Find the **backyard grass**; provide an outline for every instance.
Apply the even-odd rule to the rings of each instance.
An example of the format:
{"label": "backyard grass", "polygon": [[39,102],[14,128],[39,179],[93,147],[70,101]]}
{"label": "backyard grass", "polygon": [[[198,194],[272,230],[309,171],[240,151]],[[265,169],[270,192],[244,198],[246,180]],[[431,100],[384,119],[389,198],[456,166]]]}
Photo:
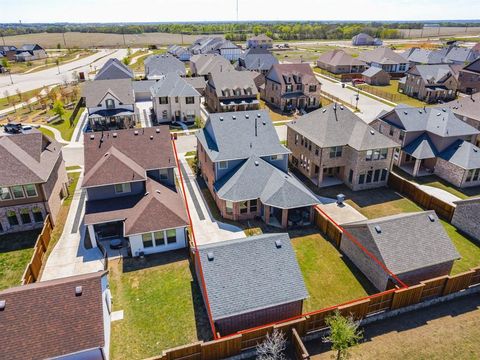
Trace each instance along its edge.
{"label": "backyard grass", "polygon": [[55,138],[54,133],[50,130],[42,126],[41,126],[37,129],[45,135],[49,137],[49,138],[54,140]]}
{"label": "backyard grass", "polygon": [[66,169],[68,171],[76,170],[80,170],[81,168],[81,166],[75,165],[73,166],[67,166]]}
{"label": "backyard grass", "polygon": [[[415,107],[421,107],[428,106],[427,104],[419,100],[398,92],[398,80],[391,80],[390,85],[386,86],[381,86],[361,85],[360,88],[365,91],[369,87],[379,91],[394,95],[395,97],[394,103],[395,102],[399,104],[403,104]],[[380,97],[381,97],[381,94],[374,94]],[[391,99],[386,99],[389,100]]]}
{"label": "backyard grass", "polygon": [[37,229],[35,230],[3,235],[0,236],[0,290],[3,290],[12,287],[21,285],[22,276],[32,256],[34,246],[41,229]]}
{"label": "backyard grass", "polygon": [[299,265],[301,269],[307,289],[309,293],[309,297],[304,303],[304,312],[308,312],[322,309],[326,307],[331,306],[366,296],[377,292],[373,286],[349,260],[340,254],[333,244],[326,240],[314,229],[311,234],[295,237],[294,231],[290,234]]}
{"label": "backyard grass", "polygon": [[110,286],[113,297],[113,311],[124,310],[124,319],[112,322],[111,347],[111,358],[132,360],[161,355],[162,350],[201,340],[207,340],[211,339],[206,311],[204,307],[200,291],[192,275],[186,249],[172,252],[151,255],[142,260],[130,258],[111,260],[109,264],[109,274]]}
{"label": "backyard grass", "polygon": [[268,110],[270,118],[271,118],[272,122],[290,120],[295,119],[291,116],[290,116],[283,114],[276,109],[273,109],[269,106],[264,101],[260,99],[259,101],[260,103],[260,109],[264,109]]}
{"label": "backyard grass", "polygon": [[447,233],[451,239],[457,250],[461,256],[461,259],[454,262],[454,265],[450,274],[453,275],[467,271],[475,267],[480,266],[480,243],[477,243],[473,240],[465,236],[461,233],[452,225],[442,220],[442,223]]}

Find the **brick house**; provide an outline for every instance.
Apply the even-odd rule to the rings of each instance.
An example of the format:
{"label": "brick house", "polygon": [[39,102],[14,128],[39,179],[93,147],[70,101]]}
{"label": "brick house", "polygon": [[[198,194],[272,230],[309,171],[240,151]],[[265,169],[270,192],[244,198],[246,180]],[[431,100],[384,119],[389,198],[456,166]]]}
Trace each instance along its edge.
{"label": "brick house", "polygon": [[[407,286],[417,285],[420,281],[447,275],[451,272],[454,261],[461,258],[434,211],[426,211],[424,212],[401,214],[375,219],[360,221],[343,225],[345,231],[352,235],[361,245],[381,262]],[[372,283],[380,292],[391,288],[395,283],[394,279],[372,259],[344,233],[341,240],[340,249]]]}
{"label": "brick house", "polygon": [[68,193],[68,180],[60,144],[44,135],[36,129],[31,129],[18,134],[0,133],[0,161],[2,168],[0,175],[0,233],[9,233],[34,229],[42,227],[45,218],[49,213],[54,224],[63,199]]}
{"label": "brick house", "polygon": [[85,166],[82,187],[86,193],[86,200],[84,221],[92,244],[95,248],[98,242],[107,242],[120,240],[130,248],[133,257],[183,248],[187,246],[186,231],[188,220],[182,197],[176,186],[174,170],[175,162],[168,126],[157,126],[148,128],[111,131],[84,136],[84,150]]}
{"label": "brick house", "polygon": [[308,110],[320,107],[320,96],[321,84],[317,79],[308,63],[302,63],[298,64],[277,64],[272,66],[265,79],[265,87],[261,94],[262,99],[268,104],[281,110],[289,112],[298,109],[303,109]]}
{"label": "brick house", "polygon": [[375,86],[386,86],[390,84],[390,80],[391,78],[390,74],[383,70],[383,69],[376,67],[370,67],[362,73],[362,78],[367,84]]}
{"label": "brick house", "polygon": [[467,234],[478,241],[480,241],[480,197],[476,197],[474,198],[459,200],[454,202],[455,206],[455,210],[452,219],[451,223],[457,228],[464,233]]}
{"label": "brick house", "polygon": [[[448,103],[442,105],[442,106],[450,108],[455,115],[460,119],[480,131],[480,93],[476,93],[472,95],[467,97],[461,97]],[[480,133],[475,140],[474,144],[478,146],[480,145]]]}
{"label": "brick house", "polygon": [[336,49],[325,53],[321,55],[317,61],[317,67],[325,70],[335,74],[361,74],[367,67],[365,63],[361,61],[347,53],[343,50],[339,49]]}
{"label": "brick house", "polygon": [[234,70],[233,65],[226,59],[222,56],[218,54],[199,54],[193,55],[190,59],[190,69],[192,76],[203,76],[206,80],[210,73],[214,72],[218,72]]}
{"label": "brick house", "polygon": [[[198,247],[205,287],[201,284],[202,295],[208,294],[210,308],[216,331],[223,335],[231,334],[237,331],[291,318],[302,315],[303,301],[309,296],[288,233],[283,233],[254,236],[202,245]],[[197,275],[199,273],[198,264],[196,264]]]}
{"label": "brick house", "polygon": [[247,39],[246,45],[247,49],[257,48],[268,49],[273,47],[273,39],[264,34],[260,34]]}
{"label": "brick house", "polygon": [[386,186],[392,165],[394,150],[398,144],[376,131],[348,109],[336,104],[333,104],[303,116],[287,125],[287,143],[290,150],[290,164],[319,187],[324,187],[344,183],[353,190],[360,190]]}
{"label": "brick house", "polygon": [[473,144],[480,131],[460,119],[449,108],[415,108],[404,106],[399,106],[391,111],[382,114],[369,125],[395,141],[401,146],[401,150],[396,153],[394,159],[394,164],[413,176],[421,176],[435,174],[458,187],[468,187],[480,185],[480,149]]}
{"label": "brick house", "polygon": [[463,93],[469,94],[473,94],[479,92],[480,92],[480,58],[465,66],[459,71],[458,78],[458,90]]}
{"label": "brick house", "polygon": [[134,74],[132,70],[126,65],[117,58],[110,58],[102,67],[95,76],[94,80],[104,80],[125,79],[134,79]]}
{"label": "brick house", "polygon": [[408,60],[388,47],[381,46],[377,48],[360,53],[357,59],[364,62],[370,67],[379,67],[390,74],[394,79],[401,78],[406,71],[408,70],[409,66]]}
{"label": "brick house", "polygon": [[261,73],[262,75],[266,75],[272,66],[279,63],[277,58],[273,55],[269,51],[262,48],[254,48],[247,50],[240,56],[236,65],[237,70],[242,70],[255,71]]}
{"label": "brick house", "polygon": [[458,72],[459,68],[457,65],[441,64],[435,65],[416,65],[409,69],[406,74],[405,84],[402,85],[404,94],[418,99],[427,103],[435,103],[449,101],[455,99],[457,95],[458,83]]}
{"label": "brick house", "polygon": [[281,144],[266,110],[210,114],[205,127],[196,133],[198,161],[202,176],[218,207],[223,218],[238,221],[260,218],[267,224],[284,228],[290,226],[310,224],[313,219],[313,206],[320,202],[307,188],[288,172],[288,155],[290,151]]}
{"label": "brick house", "polygon": [[145,77],[150,80],[153,79],[160,79],[164,77],[168,74],[173,73],[177,74],[180,76],[186,76],[186,70],[185,66],[183,62],[172,55],[168,54],[159,54],[155,55],[151,55],[146,58],[144,62],[144,67]]}
{"label": "brick house", "polygon": [[231,70],[233,71],[216,71],[209,74],[205,94],[205,102],[211,112],[226,112],[235,111],[254,110],[259,109],[258,92],[257,87],[254,81],[254,72]]}

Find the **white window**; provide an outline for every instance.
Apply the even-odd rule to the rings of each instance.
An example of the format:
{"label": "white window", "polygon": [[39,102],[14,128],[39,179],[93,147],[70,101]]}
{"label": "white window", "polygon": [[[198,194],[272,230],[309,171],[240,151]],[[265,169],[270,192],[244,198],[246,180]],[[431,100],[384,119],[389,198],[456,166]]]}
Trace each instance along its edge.
{"label": "white window", "polygon": [[271,155],[270,158],[271,161],[281,160],[283,159],[283,155],[281,154],[277,154],[279,155]]}
{"label": "white window", "polygon": [[226,203],[226,213],[229,214],[233,214],[233,202],[227,200]]}
{"label": "white window", "polygon": [[115,187],[115,193],[127,193],[131,192],[131,187],[130,183],[125,183],[121,184],[116,184]]}
{"label": "white window", "polygon": [[37,195],[36,186],[34,184],[24,185],[25,194],[26,192],[27,197],[36,197]]}
{"label": "white window", "polygon": [[218,165],[218,168],[221,169],[227,169],[228,167],[228,161],[220,161]]}
{"label": "white window", "polygon": [[106,102],[106,108],[109,109],[113,109],[115,108],[115,104],[113,99],[107,99]]}
{"label": "white window", "polygon": [[25,198],[25,193],[24,195],[23,187],[21,186],[14,186],[10,188],[12,189],[11,190],[15,199]]}
{"label": "white window", "polygon": [[160,180],[168,180],[168,169],[160,169],[159,172],[160,176],[159,174]]}
{"label": "white window", "polygon": [[0,190],[0,200],[11,200],[12,198],[12,196],[9,188],[7,187],[2,187]]}

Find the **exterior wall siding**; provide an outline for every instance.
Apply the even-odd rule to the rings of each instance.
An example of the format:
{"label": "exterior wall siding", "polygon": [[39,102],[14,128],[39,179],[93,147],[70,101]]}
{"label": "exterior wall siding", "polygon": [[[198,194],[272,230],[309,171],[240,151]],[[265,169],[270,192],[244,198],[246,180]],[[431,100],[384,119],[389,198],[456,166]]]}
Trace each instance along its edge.
{"label": "exterior wall siding", "polygon": [[[449,182],[458,187],[464,187],[465,184],[464,181],[466,177],[466,170],[463,169],[441,158],[438,158],[436,164],[434,172],[437,175],[441,178]],[[480,181],[476,182],[473,182],[468,185],[472,186],[479,185]]]}
{"label": "exterior wall siding", "polygon": [[174,102],[176,97],[172,96],[173,97],[168,97],[168,104],[160,104],[160,98],[156,96],[153,100],[153,104],[154,110],[158,122],[169,122],[175,119],[176,115],[180,114],[180,120],[184,121],[187,117],[187,115],[191,114],[195,117],[201,117],[200,102],[200,96],[194,96],[194,104],[186,104],[186,97],[178,97],[178,102]]}
{"label": "exterior wall siding", "polygon": [[61,155],[60,155],[50,177],[43,187],[47,201],[46,207],[51,216],[52,222],[55,224],[59,210],[60,210],[62,200],[65,196],[67,191],[68,178],[65,167],[65,164]]}
{"label": "exterior wall siding", "polygon": [[[33,211],[34,208],[39,208],[42,214],[42,218],[45,219],[48,213],[48,212],[45,206],[46,202],[40,202],[36,203],[31,203],[19,205],[13,205],[6,207],[0,207],[0,225],[3,230],[0,234],[5,233],[11,233],[30,230],[43,228],[44,221],[38,222],[34,222]],[[7,216],[7,212],[14,211],[16,214],[18,222],[18,225],[12,226],[10,225]],[[30,216],[31,222],[27,223],[23,223],[20,215],[22,210],[24,210],[27,209]]]}
{"label": "exterior wall siding", "polygon": [[143,251],[145,255],[175,250],[187,247],[186,236],[186,228],[182,227],[176,229],[176,242],[174,243],[151,247],[145,248],[143,245],[142,234],[129,236],[128,239],[130,243],[132,256],[137,257]]}
{"label": "exterior wall siding", "polygon": [[145,193],[145,181],[139,181],[130,183],[131,185],[131,192],[127,193],[121,193],[117,194],[115,191],[114,185],[108,185],[88,188],[86,189],[87,193],[87,201],[99,200],[129,196],[134,195],[141,194]]}
{"label": "exterior wall siding", "polygon": [[480,241],[480,198],[475,198],[477,199],[472,199],[461,201],[456,202],[456,206],[454,214],[452,220],[452,224],[460,230],[469,235],[478,241]]}
{"label": "exterior wall siding", "polygon": [[449,261],[444,263],[438,264],[432,266],[426,267],[413,271],[396,275],[407,285],[410,286],[418,284],[421,281],[431,279],[449,274],[451,270],[453,265],[453,261]]}

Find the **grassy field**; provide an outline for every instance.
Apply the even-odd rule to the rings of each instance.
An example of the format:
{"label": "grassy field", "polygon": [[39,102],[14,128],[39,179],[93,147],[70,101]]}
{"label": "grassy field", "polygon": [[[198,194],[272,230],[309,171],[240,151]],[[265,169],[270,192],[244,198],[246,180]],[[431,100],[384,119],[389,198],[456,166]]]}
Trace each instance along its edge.
{"label": "grassy field", "polygon": [[207,340],[211,338],[208,322],[200,291],[192,275],[186,249],[173,252],[150,255],[144,260],[130,258],[113,260],[109,261],[109,270],[110,286],[113,297],[113,311],[124,310],[124,319],[112,323],[111,348],[111,359],[141,359],[161,354],[162,350],[196,341],[200,339]]}
{"label": "grassy field", "polygon": [[146,53],[142,56],[138,58],[136,62],[132,65],[129,67],[135,72],[143,72],[144,70],[144,62],[147,57],[151,55],[165,53],[165,49],[157,49],[159,50],[154,50],[151,54],[147,53]]}
{"label": "grassy field", "polygon": [[321,309],[378,292],[350,261],[339,253],[333,244],[323,238],[316,230],[310,234],[297,236],[291,232],[292,242],[309,294],[309,298],[304,303],[304,312],[308,312]]}
{"label": "grassy field", "polygon": [[0,110],[11,107],[15,104],[28,100],[40,93],[41,89],[42,88],[40,88],[32,90],[22,93],[22,100],[20,100],[18,95],[15,93],[9,93],[9,99],[7,99],[6,94],[3,92],[0,93],[1,98],[0,99]]}
{"label": "grassy field", "polygon": [[0,290],[21,285],[22,276],[32,256],[34,246],[41,229],[35,230],[3,235],[0,236]]}
{"label": "grassy field", "polygon": [[480,266],[480,244],[475,242],[469,238],[458,232],[456,228],[450,224],[442,220],[442,223],[446,231],[451,239],[457,250],[461,256],[461,259],[455,261],[451,273],[453,275],[467,271],[475,267]]}

